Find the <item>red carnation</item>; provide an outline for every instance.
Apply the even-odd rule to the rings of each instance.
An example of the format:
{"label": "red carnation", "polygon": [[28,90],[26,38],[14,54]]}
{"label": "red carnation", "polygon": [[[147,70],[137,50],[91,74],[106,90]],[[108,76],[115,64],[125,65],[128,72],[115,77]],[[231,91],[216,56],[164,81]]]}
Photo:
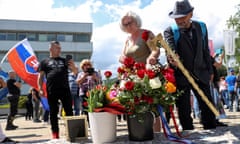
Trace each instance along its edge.
{"label": "red carnation", "polygon": [[112,76],[112,72],[110,71],[105,71],[104,74],[106,78],[110,78]]}

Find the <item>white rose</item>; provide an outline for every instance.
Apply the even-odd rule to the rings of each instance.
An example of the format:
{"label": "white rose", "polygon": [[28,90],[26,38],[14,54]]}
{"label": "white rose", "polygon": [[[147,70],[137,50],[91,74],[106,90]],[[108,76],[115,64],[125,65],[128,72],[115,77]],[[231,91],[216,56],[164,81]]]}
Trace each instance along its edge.
{"label": "white rose", "polygon": [[162,84],[159,78],[157,77],[154,78],[149,80],[149,83],[152,89],[156,89],[161,87],[162,85]]}

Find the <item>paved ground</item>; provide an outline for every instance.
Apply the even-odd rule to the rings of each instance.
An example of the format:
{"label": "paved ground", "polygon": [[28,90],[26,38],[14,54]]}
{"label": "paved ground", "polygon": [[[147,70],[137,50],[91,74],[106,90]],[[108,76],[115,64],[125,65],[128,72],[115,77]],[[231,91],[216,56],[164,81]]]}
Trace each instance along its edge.
{"label": "paved ground", "polygon": [[[185,139],[188,139],[195,143],[200,144],[240,144],[240,112],[227,112],[227,119],[221,119],[221,121],[229,125],[228,127],[218,127],[213,130],[203,130],[197,119],[194,121],[195,130],[188,133],[191,134]],[[31,121],[26,121],[24,117],[20,116],[15,120],[15,124],[19,126],[19,128],[15,130],[9,131],[4,131],[6,135],[15,140],[19,141],[19,143],[24,143],[59,144],[67,144],[71,143],[66,140],[66,130],[65,125],[63,120],[60,120],[60,140],[51,140],[50,125],[45,125],[42,123],[34,123]],[[128,140],[128,135],[126,126],[126,122],[117,123],[117,139],[113,144],[123,144],[127,143],[134,144],[151,144],[155,143],[168,144],[177,144],[176,142],[172,142],[168,140],[164,137],[163,133],[155,133],[154,141],[140,142],[132,142]],[[76,140],[75,144],[76,143],[92,143],[90,133],[88,138],[84,140]],[[5,116],[1,116],[1,119],[0,119],[2,127],[5,128],[6,123]],[[175,133],[174,128],[172,132]],[[169,125],[172,127],[172,124]]]}

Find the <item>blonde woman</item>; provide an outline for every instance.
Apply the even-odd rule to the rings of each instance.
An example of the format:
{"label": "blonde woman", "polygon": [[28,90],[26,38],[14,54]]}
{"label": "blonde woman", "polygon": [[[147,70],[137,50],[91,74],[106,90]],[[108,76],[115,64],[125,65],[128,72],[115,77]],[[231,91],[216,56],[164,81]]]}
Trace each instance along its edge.
{"label": "blonde woman", "polygon": [[123,63],[123,60],[127,57],[132,57],[135,61],[140,62],[154,64],[156,63],[160,53],[160,51],[159,49],[155,50],[153,50],[149,47],[148,46],[146,42],[149,40],[154,38],[154,34],[149,30],[141,28],[142,24],[140,17],[135,13],[131,11],[129,11],[121,18],[120,25],[121,30],[129,35],[126,40],[122,53],[122,54],[119,59],[119,63]]}
{"label": "blonde woman", "polygon": [[95,86],[101,81],[100,76],[94,69],[93,66],[92,62],[88,59],[83,59],[80,63],[80,65],[79,66],[82,71],[81,73],[80,71],[77,77],[76,82],[78,83],[79,87],[79,95],[83,105],[82,104],[83,108],[82,113],[87,114],[86,109],[86,107],[84,105],[85,99],[87,96],[86,97],[86,92],[91,89]]}
{"label": "blonde woman", "polygon": [[[149,30],[141,28],[142,24],[141,18],[134,12],[130,11],[129,11],[121,18],[120,23],[120,27],[122,31],[127,33],[129,35],[126,40],[122,53],[119,59],[119,62],[122,63],[126,57],[131,57],[137,62],[141,62],[147,64],[155,64],[158,62],[158,58],[160,54],[160,49],[154,50],[153,50],[147,45],[147,41],[154,38],[154,33]],[[160,129],[160,118],[156,116],[156,122],[154,125],[154,131],[159,133]]]}

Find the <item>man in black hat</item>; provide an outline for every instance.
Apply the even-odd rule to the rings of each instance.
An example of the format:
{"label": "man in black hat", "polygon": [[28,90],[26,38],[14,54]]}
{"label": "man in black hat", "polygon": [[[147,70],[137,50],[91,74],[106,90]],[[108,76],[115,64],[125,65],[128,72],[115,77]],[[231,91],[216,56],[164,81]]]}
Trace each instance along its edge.
{"label": "man in black hat", "polygon": [[[192,21],[191,19],[193,15],[193,8],[187,0],[183,0],[179,1],[176,1],[175,6],[173,11],[169,13],[169,17],[174,19],[178,28],[179,34],[179,38],[177,42],[175,41],[174,36],[174,32],[170,26],[164,32],[164,36],[170,47],[174,50],[184,66],[192,76],[199,87],[204,93],[210,102],[212,101],[210,90],[210,81],[213,76],[213,69],[211,63],[211,58],[210,53],[208,47],[208,35],[203,35],[200,23],[196,21]],[[178,107],[178,114],[180,122],[182,126],[183,130],[190,130],[194,129],[193,122],[191,115],[190,94],[190,90],[192,89],[199,103],[201,111],[201,119],[204,129],[212,129],[216,128],[216,123],[214,114],[207,105],[202,99],[198,93],[192,86],[188,81],[181,71],[177,67],[177,63],[168,55],[168,60],[171,66],[175,68],[175,76],[177,85],[177,89],[183,92],[176,102],[176,106]],[[207,26],[203,23],[205,27]]]}

